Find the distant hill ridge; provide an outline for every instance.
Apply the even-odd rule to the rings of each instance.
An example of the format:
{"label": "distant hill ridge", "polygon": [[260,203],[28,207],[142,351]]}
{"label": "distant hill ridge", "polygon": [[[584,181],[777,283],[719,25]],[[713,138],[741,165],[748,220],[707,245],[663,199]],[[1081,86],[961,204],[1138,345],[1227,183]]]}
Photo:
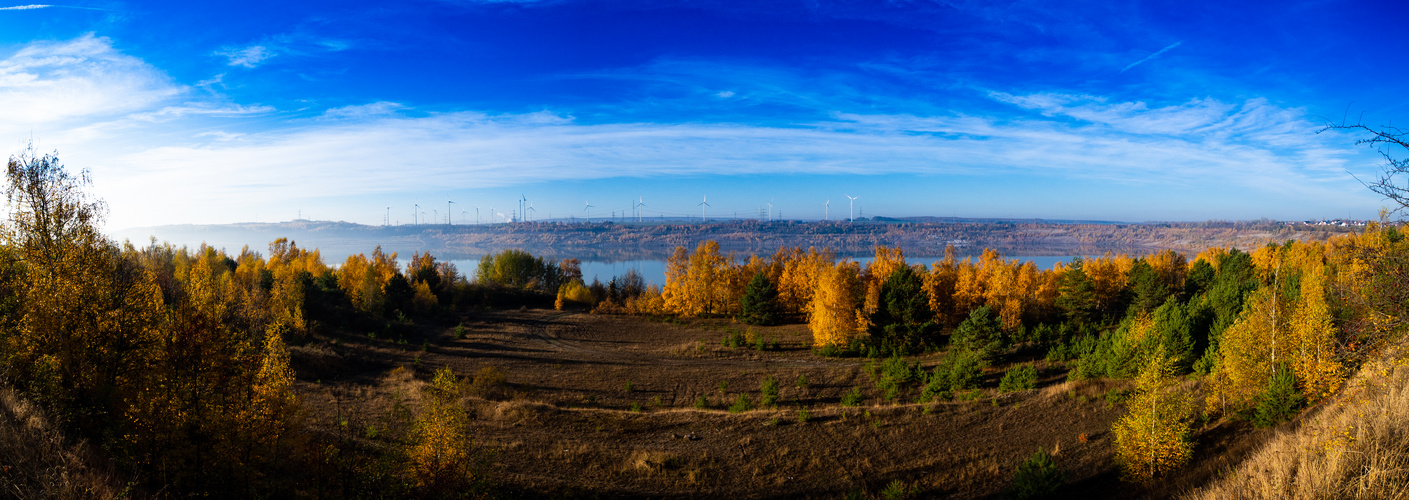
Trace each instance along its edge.
{"label": "distant hill ridge", "polygon": [[407,253],[426,250],[444,258],[467,258],[514,247],[545,255],[597,260],[664,259],[678,246],[691,248],[706,240],[718,241],[722,250],[742,254],[772,254],[780,247],[829,248],[844,258],[871,255],[876,245],[897,246],[913,257],[941,256],[949,245],[955,247],[960,256],[975,255],[988,247],[1010,256],[1067,255],[1099,255],[1107,252],[1141,254],[1166,249],[1192,253],[1212,246],[1231,246],[1246,249],[1284,240],[1318,240],[1357,228],[1297,225],[1273,221],[1234,222],[1230,221],[1125,223],[1105,221],[934,217],[898,218],[879,217],[855,221],[780,221],[734,220],[691,224],[680,221],[623,222],[539,222],[456,225],[414,225],[374,226],[341,221],[298,220],[272,223],[192,224],[134,228],[112,232],[114,237],[144,246],[153,236],[159,241],[188,246],[204,243],[234,251],[245,245],[260,252],[275,238],[286,237],[307,248],[319,248],[330,261],[380,246],[387,251]]}

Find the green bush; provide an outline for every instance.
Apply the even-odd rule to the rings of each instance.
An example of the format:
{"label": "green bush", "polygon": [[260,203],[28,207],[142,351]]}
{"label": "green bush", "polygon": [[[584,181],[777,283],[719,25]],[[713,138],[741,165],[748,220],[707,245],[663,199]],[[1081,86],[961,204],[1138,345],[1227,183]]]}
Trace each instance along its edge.
{"label": "green bush", "polygon": [[706,395],[700,395],[694,405],[695,408],[703,410],[709,408],[709,404]]}
{"label": "green bush", "polygon": [[1008,371],[1000,382],[999,387],[999,392],[1003,393],[1030,390],[1035,388],[1038,377],[1037,369],[1030,364],[1024,364],[1012,369]]}
{"label": "green bush", "polygon": [[880,497],[884,500],[904,500],[916,497],[919,491],[918,485],[911,485],[901,480],[897,479],[888,483],[881,493]]}
{"label": "green bush", "polygon": [[921,381],[926,375],[917,362],[913,364],[906,363],[904,359],[898,356],[894,356],[878,364],[873,361],[867,364],[867,370],[875,384],[876,388],[882,391],[886,400],[895,400],[907,388]]}
{"label": "green bush", "polygon": [[951,398],[960,391],[978,387],[983,375],[983,369],[986,364],[978,354],[970,351],[955,350],[947,353],[929,376],[920,398],[920,402],[929,402],[938,399],[947,399]]}
{"label": "green bush", "polygon": [[753,406],[752,400],[744,393],[740,393],[734,404],[729,407],[729,413],[742,413],[751,410]]}
{"label": "green bush", "polygon": [[802,408],[798,410],[797,419],[799,423],[806,423],[810,418],[810,411],[806,408]]}
{"label": "green bush", "polygon": [[761,388],[761,406],[767,407],[776,405],[779,398],[779,385],[777,380],[773,376],[769,376],[762,381]]}
{"label": "green bush", "polygon": [[1036,452],[1017,467],[1011,490],[1011,497],[1019,500],[1046,498],[1052,498],[1065,481],[1063,475],[1050,454],[1040,447]]}
{"label": "green bush", "polygon": [[1252,420],[1258,427],[1272,427],[1295,416],[1306,400],[1296,386],[1296,380],[1294,375],[1286,365],[1279,365],[1275,370],[1266,387],[1255,399],[1255,406]]}
{"label": "green bush", "polygon": [[861,388],[859,387],[854,387],[841,398],[840,405],[847,407],[852,407],[859,406],[863,400]]}

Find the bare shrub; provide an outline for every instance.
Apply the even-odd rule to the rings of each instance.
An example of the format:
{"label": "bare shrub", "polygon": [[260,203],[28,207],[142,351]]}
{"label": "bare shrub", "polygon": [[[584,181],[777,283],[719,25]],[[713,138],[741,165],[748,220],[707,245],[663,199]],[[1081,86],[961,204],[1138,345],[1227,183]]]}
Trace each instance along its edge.
{"label": "bare shrub", "polygon": [[506,378],[506,374],[499,368],[492,366],[485,366],[478,371],[474,376],[470,386],[470,393],[485,399],[500,399],[505,397],[508,392],[508,388]]}

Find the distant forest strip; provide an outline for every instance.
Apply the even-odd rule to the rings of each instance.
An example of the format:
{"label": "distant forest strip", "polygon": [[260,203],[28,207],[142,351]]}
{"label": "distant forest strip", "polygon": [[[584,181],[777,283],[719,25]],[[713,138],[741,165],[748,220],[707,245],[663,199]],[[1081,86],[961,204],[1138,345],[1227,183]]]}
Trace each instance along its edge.
{"label": "distant forest strip", "polygon": [[397,252],[430,251],[449,259],[481,256],[512,248],[543,255],[568,256],[584,260],[666,259],[680,246],[692,248],[705,241],[716,241],[723,252],[770,254],[781,247],[830,249],[839,257],[869,256],[877,246],[897,247],[916,257],[941,256],[951,244],[962,254],[978,256],[985,247],[1007,255],[1075,255],[1098,256],[1107,252],[1138,254],[1170,249],[1190,256],[1213,246],[1251,250],[1272,242],[1325,240],[1332,235],[1360,231],[1355,227],[1291,225],[1278,221],[1114,224],[1098,223],[1065,224],[1034,221],[955,220],[942,222],[904,222],[881,219],[851,223],[843,221],[727,221],[707,223],[532,222],[511,224],[370,226],[343,222],[305,221],[211,225],[180,225],[130,229],[114,235],[140,243],[150,238],[193,245],[205,242],[234,251],[246,243],[256,248],[279,237],[288,237],[332,255],[355,253],[377,245]]}

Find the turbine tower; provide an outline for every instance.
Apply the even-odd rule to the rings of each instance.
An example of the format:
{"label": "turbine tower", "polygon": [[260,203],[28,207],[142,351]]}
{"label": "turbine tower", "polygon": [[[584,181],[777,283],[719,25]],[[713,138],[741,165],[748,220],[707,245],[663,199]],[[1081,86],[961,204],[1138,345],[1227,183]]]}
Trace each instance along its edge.
{"label": "turbine tower", "polygon": [[643,197],[638,197],[638,202],[633,205],[633,210],[635,213],[637,222],[641,222],[641,218],[639,208],[647,206],[643,201]]}
{"label": "turbine tower", "polygon": [[453,225],[452,221],[452,217],[453,211],[452,213],[451,205],[455,202],[451,201],[448,201],[447,206],[447,225]]}
{"label": "turbine tower", "polygon": [[702,222],[705,222],[706,218],[706,207],[710,207],[711,205],[707,203],[707,195],[704,195],[702,202],[697,206],[701,206],[702,212]]}
{"label": "turbine tower", "polygon": [[855,214],[854,209],[854,200],[859,199],[859,196],[853,197],[849,195],[844,195],[850,200],[849,205],[851,210],[850,213],[850,222],[854,223],[854,218]]}
{"label": "turbine tower", "polygon": [[829,208],[830,200],[827,200],[824,204],[824,220],[828,220],[829,222]]}
{"label": "turbine tower", "polygon": [[584,201],[585,205],[584,212],[586,212],[587,222],[589,225],[590,223],[590,208],[591,208],[595,207],[589,203],[591,202]]}
{"label": "turbine tower", "polygon": [[418,204],[413,204],[413,225],[414,225],[418,224],[418,220],[419,206]]}
{"label": "turbine tower", "polygon": [[767,203],[768,209],[768,219],[767,219],[770,223],[773,219],[772,218],[772,210],[773,206],[772,202],[773,200],[774,199],[770,198],[770,202]]}
{"label": "turbine tower", "polygon": [[[531,202],[529,202],[527,209],[527,210],[532,212],[536,214],[536,210]],[[524,214],[527,215],[527,213]]]}

